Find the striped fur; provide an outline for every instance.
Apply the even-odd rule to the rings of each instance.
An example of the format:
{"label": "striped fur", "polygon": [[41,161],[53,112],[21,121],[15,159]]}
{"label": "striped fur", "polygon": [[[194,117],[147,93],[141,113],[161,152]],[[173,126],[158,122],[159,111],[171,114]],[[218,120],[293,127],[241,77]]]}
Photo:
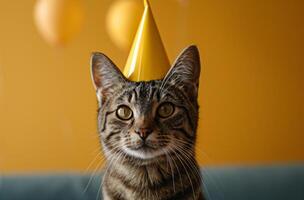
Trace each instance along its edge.
{"label": "striped fur", "polygon": [[[184,50],[163,80],[158,80],[135,82],[127,80],[109,58],[102,54],[96,52],[92,58],[92,76],[99,101],[98,124],[101,141],[105,155],[108,161],[102,187],[104,200],[180,200],[204,200],[201,189],[201,178],[198,165],[195,159],[195,153],[194,149],[198,117],[198,105],[197,101],[200,66],[198,49],[193,45]],[[122,105],[129,107],[133,114],[129,120],[123,120],[117,117],[117,109]],[[163,103],[169,103],[174,106],[173,114],[168,117],[164,118],[159,115],[158,110]],[[137,133],[140,128],[151,129],[146,139],[142,139]]]}

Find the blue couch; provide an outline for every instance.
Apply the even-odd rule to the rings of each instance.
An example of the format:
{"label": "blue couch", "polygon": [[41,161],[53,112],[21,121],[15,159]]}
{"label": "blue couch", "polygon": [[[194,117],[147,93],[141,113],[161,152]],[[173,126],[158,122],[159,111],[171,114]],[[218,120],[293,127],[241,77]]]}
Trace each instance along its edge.
{"label": "blue couch", "polygon": [[[219,167],[202,169],[202,173],[204,178],[204,187],[206,196],[208,200],[304,200],[304,164],[302,165],[276,166],[252,167]],[[48,174],[44,175],[6,175],[0,177],[0,200],[96,200],[101,191],[99,189],[101,182],[102,174],[93,176],[89,175],[73,174]]]}

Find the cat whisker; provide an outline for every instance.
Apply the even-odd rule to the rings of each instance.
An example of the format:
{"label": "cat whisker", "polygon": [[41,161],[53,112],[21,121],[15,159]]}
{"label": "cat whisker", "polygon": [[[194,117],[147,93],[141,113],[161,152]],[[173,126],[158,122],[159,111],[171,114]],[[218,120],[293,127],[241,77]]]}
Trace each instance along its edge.
{"label": "cat whisker", "polygon": [[99,162],[95,168],[93,172],[90,176],[90,178],[87,184],[86,185],[86,186],[83,191],[83,194],[85,194],[89,187],[89,186],[91,183],[97,171],[99,170],[102,163],[100,160]]}
{"label": "cat whisker", "polygon": [[189,181],[190,182],[193,194],[193,199],[196,199],[196,197],[193,184],[191,180],[191,178],[189,174],[187,169],[184,164],[184,160],[173,150],[173,152],[176,156],[180,162],[185,171]]}
{"label": "cat whisker", "polygon": [[193,155],[190,154],[181,147],[180,148],[177,144],[175,147],[179,153],[180,152],[183,155],[188,162],[191,162],[188,164],[192,164],[191,168],[196,172],[198,178],[201,180],[201,174],[195,166],[197,166],[197,165],[193,156]]}
{"label": "cat whisker", "polygon": [[[176,162],[175,163],[175,159],[172,159],[169,157],[173,162],[175,167],[176,167],[177,170],[179,175],[180,183],[183,189],[185,188],[183,182],[181,174],[178,166]],[[171,147],[168,147],[170,150],[171,151],[173,152],[174,150],[173,151]]]}
{"label": "cat whisker", "polygon": [[[171,139],[174,140],[175,148],[181,149],[178,151],[182,151],[182,152],[188,161],[194,164],[195,160],[191,154],[189,152],[190,149],[188,148],[192,148],[193,144],[190,143],[183,140],[176,138]],[[206,195],[211,199],[208,189],[205,184],[205,182],[203,178],[202,177],[201,173],[196,168],[192,167],[196,172],[198,176],[201,181],[201,183],[206,187],[204,187],[206,190]],[[205,174],[208,175],[208,174],[205,170]],[[218,188],[219,193],[221,193],[221,192]],[[183,149],[186,148],[185,150]]]}
{"label": "cat whisker", "polygon": [[[207,199],[211,199],[211,197],[207,187],[206,186],[201,174],[198,170],[197,168],[193,167],[192,168],[197,174],[197,176],[202,184],[203,184],[205,189],[206,189],[206,194],[209,198]],[[189,152],[185,151],[177,145],[174,147],[179,148],[180,148],[180,151],[183,151],[181,153],[188,158],[187,160],[192,163],[194,164],[195,161],[193,157],[189,156],[188,157],[188,153]]]}
{"label": "cat whisker", "polygon": [[[87,173],[92,165],[94,164],[97,159],[101,157],[102,153],[101,155],[101,152],[98,152],[89,164],[85,170],[84,174],[85,173]],[[100,161],[104,161],[104,158],[100,158],[103,159]]]}
{"label": "cat whisker", "polygon": [[169,164],[171,170],[171,174],[173,182],[173,189],[175,193],[176,190],[175,185],[175,181],[173,169],[171,164],[171,160],[169,156],[166,151],[163,150],[164,153],[166,157],[166,159]]}
{"label": "cat whisker", "polygon": [[[104,173],[104,177],[102,182],[97,193],[97,195],[96,199],[98,198],[100,191],[100,190],[104,184],[105,178],[107,174],[109,169],[111,168],[112,164],[116,162],[119,157],[120,159],[121,151],[122,150],[119,150],[114,153],[118,153],[118,156],[116,158],[116,160],[114,156],[109,156],[110,161],[109,162],[105,172]],[[117,148],[119,147],[118,145]],[[114,155],[116,154],[111,154]]]}
{"label": "cat whisker", "polygon": [[[93,173],[92,172],[89,180],[83,192],[84,193],[86,192],[89,187],[89,186],[91,183],[93,179],[93,178],[98,170],[99,170],[101,166],[104,162],[106,158],[105,157],[101,159],[98,163],[96,167],[94,168]],[[95,156],[94,160],[98,159],[96,158],[101,155],[101,152],[100,152]],[[90,164],[91,166],[93,162],[91,162]]]}

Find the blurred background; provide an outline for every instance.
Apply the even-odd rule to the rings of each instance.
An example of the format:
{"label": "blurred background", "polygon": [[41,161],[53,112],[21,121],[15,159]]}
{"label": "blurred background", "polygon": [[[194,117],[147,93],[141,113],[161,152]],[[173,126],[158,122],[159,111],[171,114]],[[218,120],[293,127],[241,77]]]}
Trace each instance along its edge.
{"label": "blurred background", "polygon": [[[200,50],[202,62],[202,71],[200,83],[200,117],[198,134],[197,155],[200,164],[204,166],[237,165],[250,165],[295,163],[304,162],[304,66],[303,62],[304,42],[303,8],[304,4],[302,0],[229,0],[150,0],[151,7],[171,63],[182,49],[190,44],[197,44]],[[96,128],[96,118],[97,102],[90,77],[89,62],[91,52],[98,51],[106,53],[122,70],[143,9],[142,0],[60,0],[42,0],[10,1],[0,0],[0,173],[50,171],[77,171],[82,172],[93,171],[103,165]]]}

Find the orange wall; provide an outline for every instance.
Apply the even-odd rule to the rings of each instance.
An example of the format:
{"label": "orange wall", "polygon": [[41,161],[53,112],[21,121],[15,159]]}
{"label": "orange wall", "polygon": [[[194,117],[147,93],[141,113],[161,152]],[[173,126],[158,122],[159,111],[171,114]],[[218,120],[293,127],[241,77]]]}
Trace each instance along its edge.
{"label": "orange wall", "polygon": [[[201,79],[200,98],[201,108],[198,149],[199,159],[202,164],[252,164],[299,161],[304,161],[304,69],[303,55],[304,49],[303,0],[284,1],[280,0],[229,0],[183,0],[151,0],[152,7],[171,62],[181,49],[189,44],[194,43],[200,47],[203,66]],[[90,52],[98,50],[106,53],[120,66],[124,65],[127,54],[115,47],[106,33],[104,24],[106,12],[112,1],[91,0],[86,2],[86,23],[82,32],[65,48],[54,48],[47,45],[38,34],[33,24],[32,13],[34,0],[16,2],[0,0],[0,172],[8,172],[45,170],[93,170],[101,158],[89,165],[98,152],[98,143],[96,131],[96,100],[89,73],[89,60]],[[182,6],[177,2],[189,2]]]}

